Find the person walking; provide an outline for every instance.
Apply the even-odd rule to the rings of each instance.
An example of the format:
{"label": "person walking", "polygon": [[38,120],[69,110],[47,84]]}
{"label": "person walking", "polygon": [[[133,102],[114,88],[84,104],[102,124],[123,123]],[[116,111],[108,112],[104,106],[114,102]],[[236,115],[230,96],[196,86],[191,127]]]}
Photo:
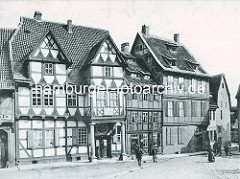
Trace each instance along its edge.
{"label": "person walking", "polygon": [[152,152],[152,155],[153,163],[157,163],[157,158],[156,153],[157,155],[157,151],[154,145],[152,148],[151,154]]}
{"label": "person walking", "polygon": [[141,167],[141,163],[143,152],[141,148],[139,146],[136,153],[136,157],[138,162],[138,166]]}
{"label": "person walking", "polygon": [[217,151],[218,145],[217,141],[214,141],[213,147],[214,155],[216,156],[217,155]]}
{"label": "person walking", "polygon": [[213,149],[212,149],[211,145],[209,145],[208,156],[208,161],[212,163],[215,162],[215,157],[213,153]]}

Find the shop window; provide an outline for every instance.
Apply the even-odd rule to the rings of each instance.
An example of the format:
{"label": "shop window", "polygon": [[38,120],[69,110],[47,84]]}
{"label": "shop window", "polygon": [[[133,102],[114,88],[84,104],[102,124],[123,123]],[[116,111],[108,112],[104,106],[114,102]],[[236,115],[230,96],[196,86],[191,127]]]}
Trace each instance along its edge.
{"label": "shop window", "polygon": [[167,127],[166,130],[166,145],[173,145],[173,128],[169,127]]}

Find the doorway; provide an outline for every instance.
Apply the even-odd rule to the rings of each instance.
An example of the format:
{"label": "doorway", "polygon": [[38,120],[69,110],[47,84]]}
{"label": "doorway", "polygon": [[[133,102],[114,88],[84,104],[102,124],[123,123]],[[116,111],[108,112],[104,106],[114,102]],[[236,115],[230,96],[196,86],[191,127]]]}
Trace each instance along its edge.
{"label": "doorway", "polygon": [[8,158],[8,139],[7,141],[8,137],[7,132],[1,129],[0,130],[0,168],[5,168],[7,164]]}
{"label": "doorway", "polygon": [[112,157],[111,150],[111,136],[96,136],[96,157],[99,158],[106,158],[106,157],[110,158]]}

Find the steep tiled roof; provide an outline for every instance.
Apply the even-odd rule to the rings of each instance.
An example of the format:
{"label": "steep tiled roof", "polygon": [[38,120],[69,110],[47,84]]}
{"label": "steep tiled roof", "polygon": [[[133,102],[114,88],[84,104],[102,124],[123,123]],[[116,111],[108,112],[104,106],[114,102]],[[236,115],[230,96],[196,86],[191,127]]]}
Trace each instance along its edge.
{"label": "steep tiled roof", "polygon": [[13,87],[12,74],[10,62],[9,55],[8,41],[12,35],[14,31],[14,29],[0,29],[0,89],[6,89],[11,88]]}
{"label": "steep tiled roof", "polygon": [[[189,52],[185,46],[181,44],[179,44],[173,41],[162,39],[163,38],[148,35],[148,36],[138,33],[141,38],[145,41],[158,62],[164,70],[175,72],[196,74],[199,75],[206,76],[210,77],[207,73],[195,59]],[[197,64],[198,67],[195,71],[190,65],[193,64]],[[171,66],[168,61],[173,61],[171,60],[175,61],[176,66]],[[175,50],[173,51],[169,50],[169,48],[174,48]]]}
{"label": "steep tiled roof", "polygon": [[14,72],[22,74],[26,76],[26,63],[25,61],[33,50],[34,50],[48,33],[51,32],[61,49],[68,59],[72,63],[71,68],[82,65],[83,59],[87,56],[89,52],[95,45],[99,43],[109,35],[108,31],[104,30],[85,27],[81,26],[73,25],[72,33],[68,33],[67,28],[67,24],[58,23],[45,21],[41,21],[25,17],[21,17],[21,21],[17,31],[14,33],[13,37],[10,42],[11,44],[12,55],[13,65]]}

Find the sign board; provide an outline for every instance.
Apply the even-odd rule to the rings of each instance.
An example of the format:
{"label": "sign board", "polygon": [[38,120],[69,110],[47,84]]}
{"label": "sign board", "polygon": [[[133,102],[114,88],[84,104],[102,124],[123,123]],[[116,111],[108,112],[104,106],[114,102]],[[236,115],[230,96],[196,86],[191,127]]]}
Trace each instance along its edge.
{"label": "sign board", "polygon": [[0,120],[11,120],[12,119],[12,115],[6,115],[0,114]]}

